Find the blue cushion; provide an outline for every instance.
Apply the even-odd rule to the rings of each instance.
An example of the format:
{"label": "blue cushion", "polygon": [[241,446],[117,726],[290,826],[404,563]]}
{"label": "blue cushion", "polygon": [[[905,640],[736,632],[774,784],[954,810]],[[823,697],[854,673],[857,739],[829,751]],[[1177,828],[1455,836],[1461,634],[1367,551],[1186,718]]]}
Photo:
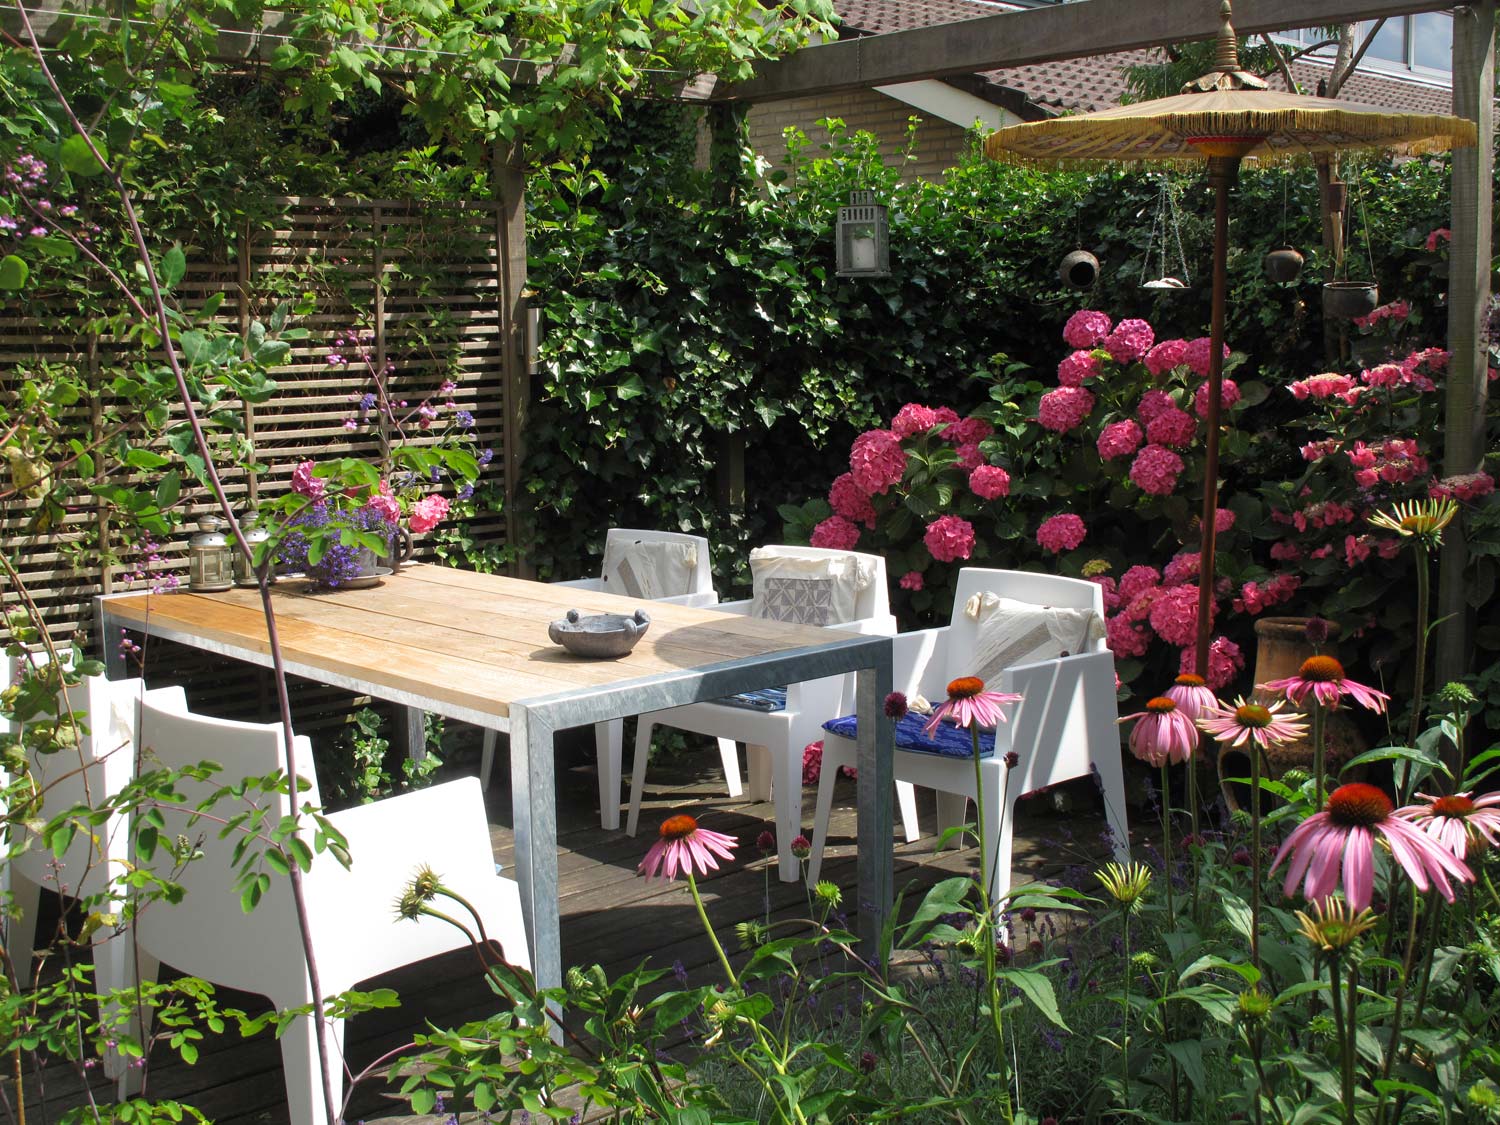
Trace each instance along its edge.
{"label": "blue cushion", "polygon": [[768,713],[779,712],[786,710],[787,692],[786,687],[777,687],[741,693],[733,696],[719,698],[713,702],[724,705]]}
{"label": "blue cushion", "polygon": [[[895,724],[894,743],[898,749],[914,752],[966,759],[973,755],[972,733],[947,722],[941,722],[931,739],[922,734],[929,717],[913,713],[909,713]],[[857,717],[851,715],[824,722],[824,730],[853,740],[857,735]],[[980,758],[992,757],[995,747],[995,731],[985,731],[980,734]]]}

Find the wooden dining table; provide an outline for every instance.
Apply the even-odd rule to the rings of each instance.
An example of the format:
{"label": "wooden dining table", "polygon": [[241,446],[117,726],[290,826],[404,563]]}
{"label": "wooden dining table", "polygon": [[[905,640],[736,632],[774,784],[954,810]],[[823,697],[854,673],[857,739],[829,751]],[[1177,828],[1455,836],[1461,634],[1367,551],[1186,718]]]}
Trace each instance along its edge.
{"label": "wooden dining table", "polygon": [[[410,565],[366,588],[311,592],[304,580],[282,580],[271,588],[276,628],[285,672],[397,704],[413,748],[421,748],[424,712],[508,733],[517,875],[537,984],[551,988],[562,983],[553,741],[557,730],[838,674],[855,673],[858,722],[858,929],[871,954],[890,908],[893,881],[891,724],[879,718],[892,681],[891,638],[760,619],[434,565]],[[96,615],[105,661],[113,678],[127,674],[117,641],[122,628],[270,668],[272,657],[260,593],[253,587],[218,592],[119,593],[97,598]],[[548,625],[574,607],[584,613],[646,611],[651,627],[627,656],[604,660],[575,657],[548,640]]]}

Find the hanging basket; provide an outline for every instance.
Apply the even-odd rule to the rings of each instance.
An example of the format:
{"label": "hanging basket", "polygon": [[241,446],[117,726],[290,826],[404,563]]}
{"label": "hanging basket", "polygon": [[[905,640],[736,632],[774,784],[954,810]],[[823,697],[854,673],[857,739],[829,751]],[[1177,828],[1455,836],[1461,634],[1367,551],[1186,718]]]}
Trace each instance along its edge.
{"label": "hanging basket", "polygon": [[1263,263],[1266,274],[1272,282],[1284,284],[1294,282],[1301,273],[1304,261],[1303,255],[1292,247],[1282,247],[1268,252],[1264,258]]}
{"label": "hanging basket", "polygon": [[1060,280],[1066,285],[1077,290],[1086,290],[1092,288],[1098,278],[1099,270],[1099,260],[1091,253],[1080,249],[1067,254],[1062,260],[1059,269]]}
{"label": "hanging basket", "polygon": [[1348,320],[1367,315],[1375,309],[1379,302],[1378,286],[1372,282],[1333,281],[1325,283],[1323,287],[1322,305],[1325,318]]}

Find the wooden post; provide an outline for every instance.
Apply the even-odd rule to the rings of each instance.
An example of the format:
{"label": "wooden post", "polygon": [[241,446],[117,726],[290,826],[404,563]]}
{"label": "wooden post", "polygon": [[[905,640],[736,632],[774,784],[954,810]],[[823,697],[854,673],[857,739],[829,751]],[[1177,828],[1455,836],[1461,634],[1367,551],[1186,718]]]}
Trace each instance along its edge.
{"label": "wooden post", "polygon": [[[499,204],[496,221],[499,280],[499,294],[503,341],[501,369],[504,510],[507,545],[517,551],[521,536],[517,507],[521,494],[520,484],[525,447],[524,443],[530,395],[530,374],[526,367],[526,314],[524,294],[526,284],[525,171],[519,144],[505,151],[497,145],[492,166],[493,192]],[[529,578],[532,567],[521,552],[511,564],[512,574]]]}
{"label": "wooden post", "polygon": [[[1444,474],[1451,475],[1477,471],[1485,452],[1484,437],[1487,400],[1487,358],[1483,329],[1489,310],[1494,184],[1495,0],[1478,0],[1454,11],[1453,68],[1453,112],[1478,123],[1478,145],[1453,152],[1452,171],[1448,304],[1450,360],[1446,393]],[[1456,522],[1446,533],[1440,564],[1437,617],[1444,620],[1437,634],[1435,687],[1458,678],[1469,669],[1471,615],[1464,578],[1468,558],[1462,531]]]}

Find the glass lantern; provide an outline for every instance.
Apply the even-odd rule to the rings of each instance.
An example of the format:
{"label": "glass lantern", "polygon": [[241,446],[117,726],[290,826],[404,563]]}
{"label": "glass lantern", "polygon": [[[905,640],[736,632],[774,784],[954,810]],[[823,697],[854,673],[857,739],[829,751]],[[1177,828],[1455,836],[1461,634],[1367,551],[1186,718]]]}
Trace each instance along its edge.
{"label": "glass lantern", "polygon": [[190,537],[188,554],[190,591],[205,592],[228,590],[233,586],[233,548],[223,531],[224,521],[213,515],[204,515],[198,522],[199,532]]}
{"label": "glass lantern", "polygon": [[873,191],[851,191],[849,206],[839,208],[836,231],[837,259],[837,275],[843,277],[889,277],[889,238],[887,208],[877,202]]}

